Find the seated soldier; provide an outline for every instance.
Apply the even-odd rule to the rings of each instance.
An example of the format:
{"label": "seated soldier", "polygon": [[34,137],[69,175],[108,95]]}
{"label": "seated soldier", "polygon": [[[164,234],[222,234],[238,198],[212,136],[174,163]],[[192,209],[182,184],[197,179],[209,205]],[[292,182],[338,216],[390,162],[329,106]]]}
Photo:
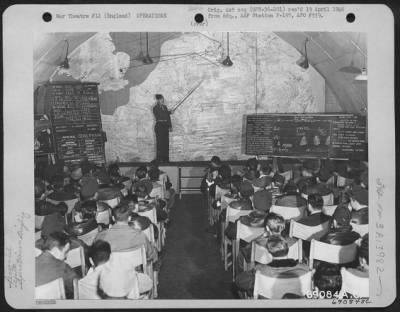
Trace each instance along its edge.
{"label": "seated soldier", "polygon": [[175,200],[175,191],[172,187],[172,183],[171,183],[169,178],[168,175],[159,168],[159,162],[156,160],[152,160],[154,161],[151,161],[148,167],[148,171],[150,172],[150,170],[155,170],[159,175],[159,179],[157,179],[161,182],[165,181],[165,185],[163,185],[163,186],[165,190],[164,194],[164,198],[167,199],[167,211],[168,211],[174,206]]}
{"label": "seated soldier", "polygon": [[200,191],[204,194],[202,195],[207,195],[207,191],[214,182],[214,181],[217,177],[219,174],[219,170],[222,164],[221,159],[217,156],[213,156],[210,161],[209,167],[205,168],[205,174],[201,182]]}
{"label": "seated soldier", "polygon": [[338,298],[342,285],[342,280],[339,265],[324,262],[320,262],[322,263],[315,269],[314,277],[313,275],[314,285],[313,298],[318,299],[323,299],[328,298],[329,292],[331,294],[329,299]]}
{"label": "seated soldier", "polygon": [[296,260],[287,258],[289,248],[288,244],[284,238],[278,235],[272,235],[268,240],[266,246],[268,252],[272,255],[273,261],[268,264],[257,264],[253,270],[241,273],[237,275],[235,283],[237,288],[241,291],[251,293],[254,287],[255,277],[255,273],[258,269],[263,275],[275,278],[280,278],[299,277],[307,273],[309,269],[306,265],[298,263]]}
{"label": "seated soldier", "polygon": [[368,214],[368,191],[360,186],[354,185],[352,189],[349,194],[350,198],[351,218],[352,223],[360,224],[360,225],[369,223]]}
{"label": "seated soldier", "polygon": [[52,185],[54,191],[47,196],[47,198],[48,198],[55,201],[63,202],[77,198],[72,189],[70,188],[65,189],[64,181],[64,177],[60,175],[58,175],[53,177],[51,185]]}
{"label": "seated soldier", "polygon": [[59,232],[53,232],[47,236],[43,246],[43,253],[35,258],[36,279],[35,284],[36,287],[49,283],[59,278],[63,278],[66,296],[67,299],[73,299],[73,279],[77,278],[76,274],[69,265],[64,262],[70,248],[70,242],[68,237],[65,233]]}
{"label": "seated soldier", "polygon": [[[138,273],[134,271],[125,269],[125,268],[120,266],[113,263],[113,259],[110,259],[103,267],[99,275],[98,285],[98,292],[99,296],[103,299],[138,299],[140,294],[140,281],[138,277]],[[147,277],[145,283],[145,287],[150,290],[152,286],[152,282],[150,278],[143,273],[142,275]],[[142,281],[142,289],[144,283]]]}
{"label": "seated soldier", "polygon": [[330,228],[329,232],[324,235],[320,240],[322,242],[334,245],[347,245],[351,244],[361,237],[357,232],[352,231],[352,226],[351,228],[350,221],[351,217],[350,212],[347,207],[342,206],[338,206],[335,210],[331,221]]}
{"label": "seated soldier", "polygon": [[[243,181],[240,185],[240,196],[239,200],[230,203],[229,206],[234,209],[243,210],[251,210],[253,209],[252,204],[250,197],[254,194],[254,190],[253,187],[249,181]],[[236,232],[237,228],[236,221],[235,223],[229,222],[229,223],[225,231],[225,233],[230,240],[231,238],[231,240],[236,238]],[[224,210],[224,215],[226,218],[226,210]]]}
{"label": "seated soldier", "polygon": [[284,177],[277,172],[276,172],[273,177],[273,185],[278,188],[279,192],[280,193],[281,193],[285,185],[285,177]]}
{"label": "seated soldier", "polygon": [[[282,216],[272,212],[270,212],[265,218],[264,222],[265,226],[264,234],[259,237],[255,239],[256,243],[264,247],[267,247],[268,238],[275,235],[279,235],[283,237],[287,242],[289,247],[296,243],[296,239],[289,237],[285,230],[286,228],[285,221]],[[250,262],[251,250],[251,244],[241,244],[238,256],[237,266],[238,272],[242,272],[244,267],[244,259],[248,263]]]}
{"label": "seated soldier", "polygon": [[277,197],[276,198],[275,205],[285,207],[301,208],[303,207],[305,208],[307,204],[307,200],[301,196],[297,189],[296,185],[292,184],[289,182],[283,189],[283,194]]}
{"label": "seated soldier", "polygon": [[90,200],[83,203],[82,202],[81,211],[77,213],[80,214],[79,219],[82,221],[77,222],[73,222],[69,224],[66,230],[70,235],[76,237],[84,242],[87,246],[91,246],[98,232],[102,230],[102,227],[98,225],[96,218],[97,210],[97,204],[95,200]]}
{"label": "seated soldier", "polygon": [[321,168],[321,169],[315,177],[315,179],[310,179],[307,181],[311,183],[306,183],[301,187],[299,188],[303,194],[307,195],[314,194],[318,194],[322,196],[325,196],[330,194],[334,192],[333,191],[331,187],[326,184],[326,182],[330,179],[331,175],[330,174],[327,170],[326,168]]}
{"label": "seated soldier", "polygon": [[254,208],[257,210],[261,211],[268,212],[272,204],[272,195],[271,191],[270,191],[265,188],[271,188],[272,182],[272,178],[268,176],[264,176],[259,178],[252,181],[252,183],[254,190],[253,200]]}
{"label": "seated soldier", "polygon": [[368,283],[369,271],[369,235],[367,232],[362,238],[360,246],[358,250],[358,256],[359,264],[357,268],[348,268],[347,270],[351,273],[359,277],[363,277],[366,278],[365,282]]}
{"label": "seated soldier", "polygon": [[94,241],[103,240],[109,242],[112,251],[119,251],[139,247],[143,245],[145,246],[148,261],[157,261],[158,255],[156,248],[150,242],[147,238],[145,234],[140,231],[134,229],[129,226],[130,217],[130,213],[129,208],[127,202],[123,201],[118,206],[113,209],[113,219],[115,223],[107,230],[98,233]]}
{"label": "seated soldier", "polygon": [[259,163],[257,159],[258,158],[252,157],[254,158],[249,158],[246,162],[246,166],[243,171],[243,180],[246,180],[251,181],[259,177],[260,173],[259,172]]}
{"label": "seated soldier", "polygon": [[316,226],[321,224],[330,220],[330,217],[322,213],[323,201],[321,195],[317,194],[312,194],[308,196],[307,206],[307,210],[309,214],[309,215],[304,217],[297,221],[299,223],[309,226]]}
{"label": "seated soldier", "polygon": [[154,199],[150,198],[146,188],[144,185],[138,185],[135,190],[135,193],[137,197],[139,206],[142,205],[149,205],[147,204],[153,205],[156,209],[157,218],[157,222],[163,222],[167,220],[168,219],[168,215],[166,211],[164,209],[166,206],[166,202],[162,199],[158,199],[152,200]]}
{"label": "seated soldier", "polygon": [[97,192],[97,197],[96,199],[100,201],[106,201],[122,197],[121,191],[121,187],[113,185],[111,179],[108,174],[104,171],[98,171],[95,175],[96,178],[99,186]]}
{"label": "seated soldier", "polygon": [[[93,200],[97,200],[98,194],[99,185],[97,179],[92,177],[93,178],[85,178],[81,179],[80,184],[81,184],[80,193],[80,199],[75,205],[72,212],[72,220],[75,221],[80,221],[78,212],[80,212],[82,203],[86,201]],[[74,219],[77,218],[79,219]]]}
{"label": "seated soldier", "polygon": [[120,189],[122,189],[126,186],[122,183],[129,180],[129,178],[127,177],[122,176],[121,173],[119,166],[117,163],[113,163],[108,166],[107,173],[111,180],[111,184],[119,188]]}
{"label": "seated soldier", "polygon": [[231,172],[231,168],[227,165],[223,164],[225,165],[222,165],[219,171],[218,179],[216,184],[222,189],[229,189],[230,187]]}
{"label": "seated soldier", "polygon": [[152,190],[152,183],[149,178],[147,168],[144,166],[140,166],[142,167],[137,168],[135,176],[133,180],[132,187],[132,193],[134,193],[134,191],[139,185],[143,185],[146,189],[147,194],[150,194]]}
{"label": "seated soldier", "polygon": [[91,266],[85,277],[80,280],[79,291],[79,299],[102,299],[98,293],[98,282],[100,273],[105,264],[109,261],[110,256],[111,252],[111,248],[109,243],[101,240],[97,240],[89,249],[89,259]]}

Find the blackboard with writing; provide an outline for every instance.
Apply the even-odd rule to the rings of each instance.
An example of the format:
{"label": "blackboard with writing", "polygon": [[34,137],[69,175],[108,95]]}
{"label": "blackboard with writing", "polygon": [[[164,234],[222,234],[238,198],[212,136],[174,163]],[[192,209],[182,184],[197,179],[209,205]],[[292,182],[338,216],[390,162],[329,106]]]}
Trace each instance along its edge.
{"label": "blackboard with writing", "polygon": [[297,157],[309,157],[367,160],[366,123],[365,117],[351,114],[257,114],[257,115],[246,115],[246,154],[251,155],[263,155]]}
{"label": "blackboard with writing", "polygon": [[66,162],[81,160],[86,157],[91,161],[98,163],[105,163],[104,137],[102,131],[102,127],[97,83],[66,83],[52,83],[47,85],[46,104],[50,108],[55,140],[56,149],[58,157]]}

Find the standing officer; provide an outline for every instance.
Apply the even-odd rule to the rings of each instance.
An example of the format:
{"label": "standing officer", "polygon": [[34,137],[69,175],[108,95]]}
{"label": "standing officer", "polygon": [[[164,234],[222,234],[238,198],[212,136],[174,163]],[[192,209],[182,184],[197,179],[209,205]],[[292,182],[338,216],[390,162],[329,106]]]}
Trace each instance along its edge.
{"label": "standing officer", "polygon": [[172,131],[172,127],[170,115],[172,114],[172,111],[168,110],[167,106],[164,103],[164,97],[160,93],[155,95],[156,104],[153,108],[153,112],[156,120],[155,128],[156,140],[157,160],[163,162],[169,162],[169,132]]}

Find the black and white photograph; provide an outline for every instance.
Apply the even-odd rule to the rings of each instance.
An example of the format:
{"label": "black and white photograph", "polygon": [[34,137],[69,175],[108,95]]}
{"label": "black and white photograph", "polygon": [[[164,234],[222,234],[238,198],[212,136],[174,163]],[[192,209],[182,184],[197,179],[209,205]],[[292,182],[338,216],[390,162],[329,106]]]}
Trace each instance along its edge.
{"label": "black and white photograph", "polygon": [[[392,196],[391,177],[377,175],[377,145],[377,120],[371,121],[371,109],[375,117],[380,96],[371,86],[378,75],[371,58],[379,47],[370,43],[377,36],[359,27],[349,32],[345,27],[290,29],[284,27],[232,30],[225,26],[221,29],[202,28],[178,31],[153,27],[121,30],[91,27],[77,31],[42,28],[31,32],[32,85],[26,91],[30,91],[33,132],[23,134],[33,145],[27,161],[31,171],[32,206],[15,216],[19,249],[5,246],[6,288],[23,288],[21,244],[34,251],[26,262],[33,264],[31,295],[35,306],[60,303],[72,308],[76,302],[107,307],[146,307],[146,302],[170,302],[172,307],[185,306],[185,302],[218,302],[217,307],[247,307],[267,307],[268,302],[294,303],[306,306],[314,302],[323,306],[353,304],[359,306],[378,305],[376,287],[383,289],[385,283],[377,269],[389,251],[378,245],[379,238],[384,240],[382,216],[395,213],[379,201]],[[203,11],[205,23],[211,23],[215,11]],[[53,13],[54,23],[65,18]],[[203,24],[197,14],[192,23]],[[16,267],[11,264],[20,250]],[[195,7],[190,7],[188,15],[196,13]]]}

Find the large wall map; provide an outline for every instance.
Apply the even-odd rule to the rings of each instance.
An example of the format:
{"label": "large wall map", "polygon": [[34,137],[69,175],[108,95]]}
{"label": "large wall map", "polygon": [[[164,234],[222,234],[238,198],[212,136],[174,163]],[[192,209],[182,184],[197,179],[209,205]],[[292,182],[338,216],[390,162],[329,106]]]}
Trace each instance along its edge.
{"label": "large wall map", "polygon": [[234,64],[231,68],[222,66],[221,62],[226,56],[226,33],[149,33],[149,53],[153,60],[152,64],[143,64],[137,57],[142,52],[146,55],[146,47],[143,34],[140,42],[139,33],[98,33],[70,53],[70,68],[62,70],[52,77],[53,81],[71,79],[83,82],[98,82],[103,128],[107,135],[105,149],[107,161],[149,161],[155,157],[154,119],[152,113],[155,93],[164,94],[167,106],[171,108],[190,90],[201,82],[199,86],[176,111],[172,116],[173,130],[170,134],[170,161],[209,159],[213,155],[218,155],[225,159],[246,159],[243,142],[244,115],[255,113],[300,113],[323,112],[325,108],[325,80],[311,67],[306,71],[295,64],[301,53],[273,33],[260,33],[230,33],[230,56]]}

